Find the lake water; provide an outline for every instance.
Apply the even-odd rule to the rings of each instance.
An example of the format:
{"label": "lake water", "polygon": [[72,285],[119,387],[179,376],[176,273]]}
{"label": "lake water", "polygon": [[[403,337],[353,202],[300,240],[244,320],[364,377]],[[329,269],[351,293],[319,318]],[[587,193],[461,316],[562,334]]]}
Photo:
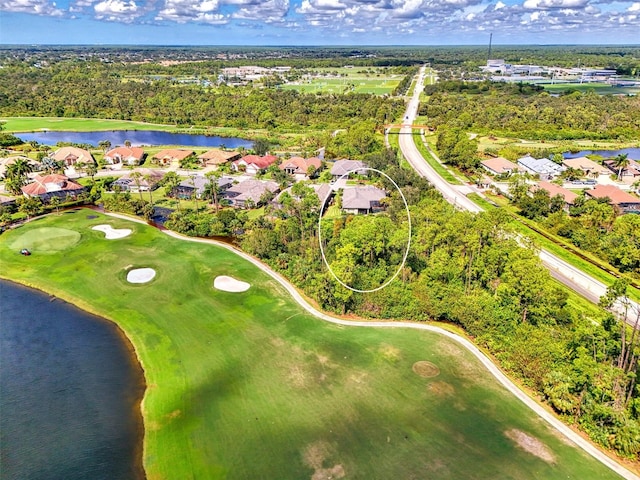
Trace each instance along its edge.
{"label": "lake water", "polygon": [[620,154],[627,154],[629,159],[640,160],[640,148],[625,148],[627,149],[613,150],[586,150],[575,153],[569,152],[563,154],[564,158],[575,158],[593,154],[599,155],[605,158],[612,158]]}
{"label": "lake water", "polygon": [[132,355],[129,345],[114,325],[40,292],[0,280],[0,477],[4,480],[24,479],[35,480],[63,479],[68,480],[128,480],[144,478],[141,462],[142,420],[138,406],[144,390],[143,372]]}
{"label": "lake water", "polygon": [[218,147],[223,145],[229,148],[243,147],[248,149],[252,148],[253,142],[248,140],[235,137],[225,137],[201,135],[181,134],[159,131],[116,130],[116,131],[83,132],[55,131],[21,133],[15,135],[25,142],[35,141],[40,144],[54,146],[59,142],[82,143],[89,144],[97,147],[100,142],[107,140],[111,142],[112,146],[124,145],[127,140],[131,142],[131,146],[150,145],[174,145],[196,147]]}

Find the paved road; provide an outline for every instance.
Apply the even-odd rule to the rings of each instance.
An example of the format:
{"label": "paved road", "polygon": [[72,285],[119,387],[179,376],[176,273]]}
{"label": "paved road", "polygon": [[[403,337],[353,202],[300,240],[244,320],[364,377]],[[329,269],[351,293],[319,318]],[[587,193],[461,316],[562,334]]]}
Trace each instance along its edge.
{"label": "paved road", "polygon": [[[231,251],[250,262],[278,282],[304,310],[322,320],[336,324],[352,327],[397,328],[407,328],[431,331],[445,336],[457,342],[472,353],[495,378],[503,386],[545,421],[577,446],[624,478],[630,480],[640,480],[639,476],[628,470],[557,418],[556,416],[530,397],[515,384],[480,350],[471,342],[465,338],[443,329],[435,326],[409,322],[359,321],[345,320],[328,315],[312,306],[307,300],[289,281],[266,265],[253,257],[227,244],[215,240],[189,237],[177,233],[169,230],[163,230],[168,235],[178,239],[200,243],[213,244]],[[145,224],[142,220],[124,215],[104,212],[108,215]]]}
{"label": "paved road", "polygon": [[[451,185],[438,174],[424,159],[415,145],[411,127],[405,127],[400,130],[399,141],[400,148],[404,156],[412,167],[421,175],[431,182],[442,194],[446,200],[461,209],[477,213],[483,209],[469,199],[466,195],[472,191],[468,186],[459,186]],[[599,298],[606,293],[607,285],[592,277],[546,250],[541,249],[539,255],[543,263],[551,272],[552,276],[570,288],[594,303],[598,303]],[[419,72],[414,93],[408,104],[404,124],[412,124],[416,116],[419,104],[419,95],[423,88],[425,70],[423,66]],[[635,302],[631,302],[631,306],[627,311],[627,323],[633,326],[640,311],[640,306]],[[622,313],[624,309],[618,305],[618,311]]]}

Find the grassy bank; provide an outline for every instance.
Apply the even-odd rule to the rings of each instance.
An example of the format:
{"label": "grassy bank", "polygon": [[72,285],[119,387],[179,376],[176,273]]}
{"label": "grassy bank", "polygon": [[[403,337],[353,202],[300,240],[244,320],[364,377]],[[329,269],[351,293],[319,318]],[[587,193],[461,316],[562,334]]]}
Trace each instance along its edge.
{"label": "grassy bank", "polygon": [[[604,262],[588,252],[584,252],[569,243],[561,237],[545,232],[546,236],[533,229],[534,222],[526,219],[516,214],[515,209],[505,197],[498,197],[487,192],[488,199],[507,211],[513,218],[512,225],[515,231],[534,240],[535,244],[606,285],[611,285],[620,273],[616,268]],[[637,302],[640,302],[640,291],[631,285],[628,290],[628,297]],[[471,194],[469,198],[482,207],[486,209],[487,201]],[[579,251],[581,255],[592,260],[589,261],[572,252],[571,250]],[[541,226],[535,226],[540,231],[545,231]]]}
{"label": "grassy bank", "polygon": [[418,131],[414,131],[414,142],[421,155],[434,170],[449,183],[455,185],[461,185],[462,183],[445,167],[433,157],[422,140],[422,137]]}
{"label": "grassy bank", "polygon": [[222,127],[171,125],[119,120],[84,118],[40,117],[2,117],[0,121],[5,122],[3,126],[5,131],[9,133],[36,132],[45,130],[56,131],[75,131],[79,132],[125,130],[165,131],[175,133],[203,134],[227,137],[236,137],[250,139],[266,138],[272,143],[286,146],[294,144],[302,137],[299,133],[287,132],[270,132],[266,130],[245,129]]}
{"label": "grassy bank", "polygon": [[[145,431],[144,465],[149,479],[298,478],[317,476],[340,478],[529,478],[618,478],[611,471],[562,439],[493,380],[470,353],[451,341],[431,332],[342,327],[328,324],[305,313],[276,282],[246,261],[222,248],[170,238],[153,228],[81,209],[35,221],[0,236],[1,276],[38,287],[118,323],[132,341],[145,370],[148,387],[143,404]],[[213,278],[226,274],[253,284],[247,293],[223,293],[212,288]],[[128,268],[149,266],[157,271],[156,278],[146,285],[131,285],[125,280]],[[31,239],[42,239],[51,228],[66,229],[72,233],[56,232],[66,242],[46,241],[31,247],[34,255],[23,258],[16,249]],[[133,230],[132,236],[110,241],[90,227],[104,223]],[[415,374],[414,363],[427,360],[438,368],[417,371],[435,377]]]}

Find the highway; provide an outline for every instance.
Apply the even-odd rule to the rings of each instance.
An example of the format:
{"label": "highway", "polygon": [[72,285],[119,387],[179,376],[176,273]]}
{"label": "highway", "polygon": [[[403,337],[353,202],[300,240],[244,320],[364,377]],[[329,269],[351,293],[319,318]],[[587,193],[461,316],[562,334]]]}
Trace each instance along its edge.
{"label": "highway", "polygon": [[[415,145],[411,127],[406,126],[400,130],[399,143],[402,154],[415,171],[425,178],[437,188],[446,200],[460,209],[475,212],[484,210],[466,196],[473,191],[470,187],[463,185],[459,186],[450,184],[439,175],[426,161],[422,156]],[[597,304],[601,296],[606,293],[607,285],[585,273],[544,249],[540,249],[539,255],[545,267],[549,269],[553,277],[592,302]],[[418,110],[420,92],[424,89],[425,67],[421,67],[413,94],[408,103],[403,124],[411,125],[414,121]],[[630,306],[627,310],[626,322],[633,326],[640,312],[640,306],[632,300]],[[617,310],[622,313],[624,311],[621,305],[617,305]]]}

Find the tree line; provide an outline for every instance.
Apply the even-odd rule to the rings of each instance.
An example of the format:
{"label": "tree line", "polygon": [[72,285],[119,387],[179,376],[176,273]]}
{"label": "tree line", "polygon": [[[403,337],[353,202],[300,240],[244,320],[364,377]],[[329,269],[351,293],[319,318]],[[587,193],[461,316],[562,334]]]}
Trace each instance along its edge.
{"label": "tree line", "polygon": [[420,104],[420,115],[427,116],[429,124],[436,128],[442,126],[459,128],[483,134],[491,134],[541,140],[590,139],[609,139],[628,140],[637,139],[640,128],[640,98],[636,96],[615,96],[576,92],[558,97],[518,84],[509,86],[490,82],[467,85],[463,82],[451,82],[428,87],[431,94],[427,102]]}
{"label": "tree line", "polygon": [[69,61],[44,68],[35,68],[23,65],[3,69],[3,74],[0,78],[0,116],[43,116],[105,118],[185,125],[208,125],[225,127],[279,129],[297,131],[305,128],[318,130],[342,128],[363,119],[372,120],[379,126],[398,117],[404,109],[402,100],[367,94],[334,95],[330,94],[303,94],[295,91],[230,87],[204,87],[179,83],[161,79],[151,82],[123,81],[115,71],[101,64]]}

